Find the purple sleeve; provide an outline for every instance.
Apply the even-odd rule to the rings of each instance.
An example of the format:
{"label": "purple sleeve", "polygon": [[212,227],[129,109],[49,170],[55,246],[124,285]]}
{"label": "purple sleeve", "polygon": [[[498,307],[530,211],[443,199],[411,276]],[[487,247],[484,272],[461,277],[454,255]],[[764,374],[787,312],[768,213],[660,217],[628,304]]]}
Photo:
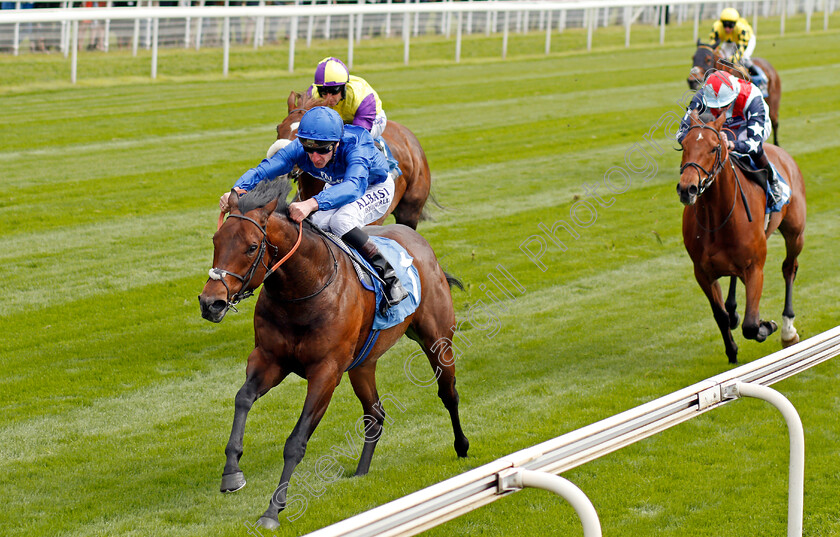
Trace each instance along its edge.
{"label": "purple sleeve", "polygon": [[360,126],[370,131],[376,117],[376,101],[374,95],[371,93],[364,98],[356,111],[352,124]]}

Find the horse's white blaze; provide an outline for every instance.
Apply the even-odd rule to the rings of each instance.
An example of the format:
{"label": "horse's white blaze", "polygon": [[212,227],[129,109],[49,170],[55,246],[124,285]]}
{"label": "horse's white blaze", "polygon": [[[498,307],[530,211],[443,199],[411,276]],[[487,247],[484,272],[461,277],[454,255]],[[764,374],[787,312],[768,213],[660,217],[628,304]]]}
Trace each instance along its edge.
{"label": "horse's white blaze", "polygon": [[784,341],[790,341],[794,339],[797,335],[797,331],[793,324],[793,318],[789,317],[783,316],[783,321],[782,325],[781,338]]}
{"label": "horse's white blaze", "polygon": [[275,153],[287,145],[291,143],[291,140],[285,139],[279,139],[273,143],[270,147],[267,152],[267,158],[271,158]]}
{"label": "horse's white blaze", "polygon": [[215,280],[220,280],[222,279],[221,275],[214,269],[212,267],[209,271],[209,278]]}
{"label": "horse's white blaze", "polygon": [[292,133],[294,133],[298,130],[299,124],[299,122],[295,122],[291,124],[290,129]]}
{"label": "horse's white blaze", "polygon": [[702,134],[703,133],[698,133],[697,141],[701,140],[702,138],[703,140]]}

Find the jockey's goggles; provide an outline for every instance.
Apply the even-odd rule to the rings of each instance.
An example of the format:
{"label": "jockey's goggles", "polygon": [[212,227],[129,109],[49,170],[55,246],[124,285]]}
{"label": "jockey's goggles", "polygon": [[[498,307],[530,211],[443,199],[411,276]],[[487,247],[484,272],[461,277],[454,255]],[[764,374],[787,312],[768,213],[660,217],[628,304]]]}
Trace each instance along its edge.
{"label": "jockey's goggles", "polygon": [[323,142],[315,140],[305,139],[300,139],[303,148],[306,153],[317,153],[322,155],[327,154],[334,149],[335,142]]}
{"label": "jockey's goggles", "polygon": [[731,29],[735,27],[736,23],[737,22],[731,21],[723,21],[722,24],[724,28]]}
{"label": "jockey's goggles", "polygon": [[334,86],[317,86],[317,90],[320,96],[324,96],[328,94],[336,94],[340,93],[343,88],[343,85],[338,85]]}

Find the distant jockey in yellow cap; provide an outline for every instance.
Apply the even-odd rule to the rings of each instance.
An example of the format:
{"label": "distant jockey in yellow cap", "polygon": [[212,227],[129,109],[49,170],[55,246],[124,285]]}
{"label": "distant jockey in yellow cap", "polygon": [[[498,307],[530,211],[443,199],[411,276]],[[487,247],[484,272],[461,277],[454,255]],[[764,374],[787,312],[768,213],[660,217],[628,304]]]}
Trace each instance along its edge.
{"label": "distant jockey in yellow cap", "polygon": [[719,46],[726,56],[728,60],[734,63],[740,62],[748,69],[754,82],[762,92],[763,96],[767,97],[767,77],[763,70],[752,62],[751,56],[756,46],[756,38],[753,30],[747,21],[741,17],[736,9],[729,7],[722,10],[719,20],[715,22],[709,38],[715,47]]}
{"label": "distant jockey in yellow cap", "polygon": [[379,138],[384,130],[387,123],[387,118],[383,110],[381,101],[377,93],[364,79],[349,74],[347,66],[340,60],[334,57],[327,57],[320,61],[316,68],[313,85],[307,90],[306,97],[311,97],[316,94],[325,101],[325,105],[338,112],[345,124],[351,124],[363,127],[369,131],[374,139]]}

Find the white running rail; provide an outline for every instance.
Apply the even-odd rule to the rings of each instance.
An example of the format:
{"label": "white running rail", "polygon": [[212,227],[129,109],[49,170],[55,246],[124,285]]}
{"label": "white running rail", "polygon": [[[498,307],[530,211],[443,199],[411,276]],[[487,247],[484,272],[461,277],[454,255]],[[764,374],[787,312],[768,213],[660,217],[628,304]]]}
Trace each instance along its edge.
{"label": "white running rail", "polygon": [[767,387],[840,354],[840,325],[793,346],[632,409],[497,460],[366,512],[311,533],[307,537],[409,536],[422,532],[528,486],[533,486],[554,491],[570,501],[582,520],[586,537],[601,536],[601,528],[591,503],[577,487],[557,475],[648,437],[744,396],[757,397],[772,403],[781,410],[790,431],[791,457],[789,484],[788,537],[799,537],[802,533],[803,504],[804,442],[801,423],[793,406],[778,392]]}

